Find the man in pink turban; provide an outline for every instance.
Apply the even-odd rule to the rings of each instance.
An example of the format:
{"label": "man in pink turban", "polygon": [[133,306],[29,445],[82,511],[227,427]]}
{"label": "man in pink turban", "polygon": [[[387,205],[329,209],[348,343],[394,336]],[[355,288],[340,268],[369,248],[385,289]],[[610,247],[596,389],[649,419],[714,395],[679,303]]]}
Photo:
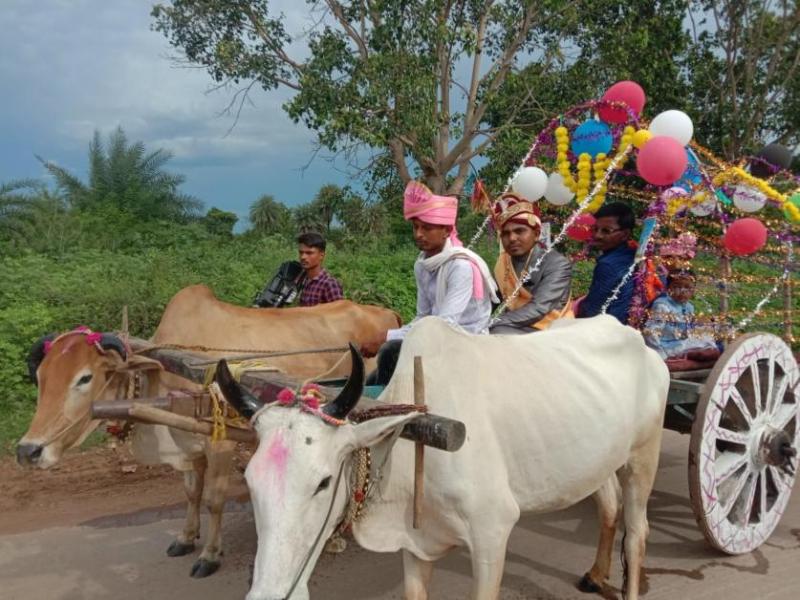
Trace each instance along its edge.
{"label": "man in pink turban", "polygon": [[472,333],[487,333],[491,310],[491,303],[499,301],[496,294],[496,285],[486,264],[480,256],[462,246],[456,232],[457,198],[435,195],[423,184],[413,181],[407,185],[404,195],[404,218],[412,223],[414,240],[420,252],[414,266],[417,289],[417,307],[415,319],[402,328],[388,330],[362,346],[362,353],[368,357],[378,355],[378,369],[368,380],[370,384],[385,385],[394,371],[402,340],[416,321],[426,316],[437,316]]}

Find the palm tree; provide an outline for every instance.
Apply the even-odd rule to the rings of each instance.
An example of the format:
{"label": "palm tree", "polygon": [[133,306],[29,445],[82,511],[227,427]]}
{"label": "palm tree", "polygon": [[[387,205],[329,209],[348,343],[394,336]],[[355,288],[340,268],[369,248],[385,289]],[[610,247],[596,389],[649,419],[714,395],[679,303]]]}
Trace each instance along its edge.
{"label": "palm tree", "polygon": [[41,193],[42,189],[41,183],[28,179],[23,180],[16,180],[0,185],[0,236],[6,239],[22,235],[32,220],[35,208],[34,199],[29,192]]}
{"label": "palm tree", "polygon": [[262,195],[259,199],[252,203],[249,210],[249,219],[255,231],[265,234],[270,234],[286,232],[289,227],[291,219],[291,211],[283,203],[276,201],[272,195]]}
{"label": "palm tree", "polygon": [[185,180],[185,176],[166,172],[163,168],[173,155],[162,148],[147,154],[143,142],[137,142],[129,145],[126,135],[120,126],[110,135],[106,145],[102,143],[99,132],[95,133],[89,148],[89,176],[87,184],[62,167],[38,157],[55,179],[57,186],[64,194],[70,205],[79,209],[89,209],[109,204],[145,220],[156,219],[184,219],[197,215],[203,203],[190,196],[182,193],[177,189]]}
{"label": "palm tree", "polygon": [[334,218],[338,216],[339,212],[343,206],[347,195],[347,190],[333,184],[328,184],[321,187],[317,193],[312,204],[319,216],[319,222],[323,225],[325,232],[329,232],[332,226]]}
{"label": "palm tree", "polygon": [[309,204],[301,205],[296,207],[293,212],[293,218],[296,229],[299,233],[303,233],[312,231],[325,232],[325,225],[314,203]]}

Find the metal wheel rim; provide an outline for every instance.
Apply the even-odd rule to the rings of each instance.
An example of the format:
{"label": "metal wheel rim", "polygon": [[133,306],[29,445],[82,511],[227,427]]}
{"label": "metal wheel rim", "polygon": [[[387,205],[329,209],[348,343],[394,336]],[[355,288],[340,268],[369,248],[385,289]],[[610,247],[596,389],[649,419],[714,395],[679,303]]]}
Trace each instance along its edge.
{"label": "metal wheel rim", "polygon": [[800,392],[797,385],[800,372],[788,346],[779,338],[771,334],[756,333],[743,336],[730,345],[712,370],[699,400],[692,429],[689,459],[689,484],[692,507],[700,528],[711,545],[728,554],[748,553],[761,545],[775,529],[789,500],[795,477],[764,461],[765,443],[776,431],[785,430],[795,449],[800,445]]}

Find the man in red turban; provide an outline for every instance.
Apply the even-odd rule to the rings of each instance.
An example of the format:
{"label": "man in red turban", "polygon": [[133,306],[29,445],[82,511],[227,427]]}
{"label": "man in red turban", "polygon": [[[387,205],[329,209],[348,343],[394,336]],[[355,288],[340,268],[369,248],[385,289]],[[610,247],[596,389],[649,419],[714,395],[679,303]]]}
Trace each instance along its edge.
{"label": "man in red turban", "polygon": [[[501,314],[491,326],[491,334],[522,334],[547,328],[554,318],[572,316],[569,307],[572,266],[569,260],[559,253],[553,250],[545,254],[545,248],[538,243],[541,231],[541,221],[533,204],[512,193],[506,193],[493,204],[493,221],[503,247],[495,266],[494,273],[503,298],[507,301],[508,310]],[[536,264],[544,253],[542,262],[521,287],[520,280]]]}

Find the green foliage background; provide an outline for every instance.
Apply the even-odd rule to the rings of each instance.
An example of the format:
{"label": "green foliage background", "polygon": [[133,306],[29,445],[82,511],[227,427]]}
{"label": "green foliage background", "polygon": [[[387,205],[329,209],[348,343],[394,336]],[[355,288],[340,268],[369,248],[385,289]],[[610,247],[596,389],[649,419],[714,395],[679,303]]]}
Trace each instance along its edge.
{"label": "green foliage background", "polygon": [[[208,236],[200,240],[192,228],[171,225],[161,241],[171,244],[134,244],[120,249],[74,248],[59,254],[27,253],[0,258],[0,386],[0,449],[8,450],[27,427],[35,403],[36,389],[27,379],[25,358],[33,342],[46,333],[64,331],[83,324],[101,332],[120,329],[122,306],[128,305],[131,334],[142,337],[149,337],[156,328],[164,308],[173,294],[185,286],[200,283],[208,285],[220,299],[247,307],[281,262],[297,257],[294,243],[280,236],[268,237],[244,235],[233,238]],[[407,320],[413,317],[415,305],[413,265],[417,250],[409,243],[395,245],[390,253],[378,239],[372,242],[342,242],[329,249],[326,265],[342,282],[347,297],[359,302],[379,304],[397,311]]]}

